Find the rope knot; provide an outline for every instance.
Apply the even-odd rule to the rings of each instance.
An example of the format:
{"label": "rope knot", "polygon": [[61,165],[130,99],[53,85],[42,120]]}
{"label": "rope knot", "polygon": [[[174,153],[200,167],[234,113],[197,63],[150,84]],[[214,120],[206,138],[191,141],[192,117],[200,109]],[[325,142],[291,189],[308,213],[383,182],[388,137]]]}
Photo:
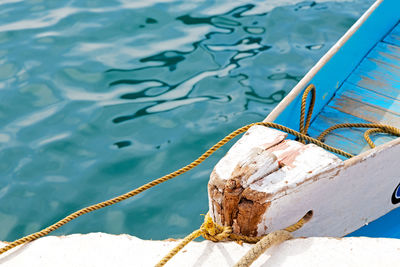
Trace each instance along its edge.
{"label": "rope knot", "polygon": [[228,239],[230,235],[232,232],[232,227],[228,226],[221,226],[215,223],[209,215],[208,212],[205,216],[204,222],[201,226],[200,229],[203,237],[208,240],[215,242],[222,241]]}

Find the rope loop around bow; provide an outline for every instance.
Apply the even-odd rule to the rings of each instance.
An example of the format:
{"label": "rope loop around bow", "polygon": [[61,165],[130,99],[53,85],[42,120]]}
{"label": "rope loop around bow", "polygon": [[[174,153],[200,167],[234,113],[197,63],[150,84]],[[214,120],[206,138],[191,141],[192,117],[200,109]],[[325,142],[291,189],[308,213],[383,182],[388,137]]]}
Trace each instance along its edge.
{"label": "rope loop around bow", "polygon": [[205,216],[204,222],[201,226],[200,229],[203,237],[208,240],[215,242],[227,240],[232,232],[232,227],[228,226],[221,226],[215,223],[214,222],[208,213]]}
{"label": "rope loop around bow", "polygon": [[196,230],[187,236],[175,247],[162,259],[154,266],[159,267],[163,266],[184,247],[193,240],[202,235],[206,239],[214,242],[227,241],[235,241],[239,243],[245,242],[248,243],[257,243],[257,244],[263,240],[270,240],[267,242],[273,243],[276,241],[281,239],[280,233],[284,232],[289,233],[293,232],[299,229],[307,222],[312,218],[313,212],[309,211],[298,221],[282,230],[273,232],[264,236],[259,236],[253,237],[249,236],[245,236],[232,233],[232,227],[228,226],[222,226],[214,222],[208,212],[205,216],[204,221],[200,228],[201,229]]}

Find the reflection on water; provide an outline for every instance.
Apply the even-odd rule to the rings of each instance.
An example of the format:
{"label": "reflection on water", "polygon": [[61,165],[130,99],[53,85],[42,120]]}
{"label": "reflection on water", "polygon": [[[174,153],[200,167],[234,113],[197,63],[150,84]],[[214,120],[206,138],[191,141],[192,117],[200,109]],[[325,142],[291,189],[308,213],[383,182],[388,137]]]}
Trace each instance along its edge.
{"label": "reflection on water", "polygon": [[[185,15],[175,18],[186,25],[200,25],[207,24],[213,27],[201,40],[194,42],[192,50],[183,52],[172,50],[167,50],[152,56],[141,58],[140,62],[152,64],[151,66],[132,69],[111,69],[106,71],[121,79],[111,81],[110,86],[117,86],[125,88],[131,88],[132,92],[123,94],[119,98],[129,100],[129,103],[147,103],[146,105],[134,110],[129,114],[119,115],[113,119],[113,123],[120,123],[153,113],[164,112],[187,105],[191,105],[198,102],[208,101],[208,105],[213,106],[212,102],[229,102],[233,99],[229,91],[219,88],[214,89],[211,95],[207,95],[192,93],[196,91],[201,93],[201,89],[195,87],[199,82],[209,77],[217,77],[221,79],[228,79],[233,77],[232,70],[240,70],[236,76],[241,76],[241,83],[244,93],[244,112],[254,102],[273,105],[281,101],[285,94],[285,90],[277,90],[273,92],[245,83],[253,73],[246,74],[241,72],[241,65],[248,65],[251,60],[270,49],[278,51],[274,52],[287,56],[298,51],[284,53],[286,51],[278,47],[291,46],[287,39],[288,35],[281,35],[281,39],[268,42],[268,35],[264,34],[268,26],[268,33],[280,31],[281,23],[272,23],[266,13],[261,13],[254,16],[247,16],[243,14],[253,9],[256,5],[248,4],[233,9],[227,13],[211,16],[195,17],[191,15]],[[208,68],[202,71],[193,70],[190,74],[182,76],[182,79],[172,84],[165,82],[165,68],[172,72],[184,72],[187,68],[185,61],[198,66],[203,65]],[[298,81],[303,73],[296,76],[285,72],[283,68],[277,72],[273,72],[269,75],[265,75],[263,81],[271,86],[273,81],[279,81],[281,87],[284,82]],[[301,3],[290,11],[297,11],[313,7],[317,10],[327,9],[327,6],[316,6],[315,2]],[[317,50],[322,48],[324,44],[312,44],[301,46],[297,45],[296,48],[301,49]],[[141,77],[146,73],[152,73],[152,79],[139,80],[135,77]],[[151,18],[147,18],[145,23],[157,24],[158,20]],[[303,14],[292,12],[299,20]],[[310,37],[318,37],[315,33],[311,32]],[[270,67],[266,60],[263,66]],[[262,89],[262,95],[256,93]],[[260,58],[267,57],[265,53]],[[264,110],[260,115],[266,114]],[[270,95],[262,96],[269,92]],[[320,41],[320,37],[314,41]]]}
{"label": "reflection on water", "polygon": [[[224,14],[202,17],[196,17],[189,15],[180,16],[175,19],[186,25],[198,25],[207,24],[213,27],[209,33],[205,34],[204,38],[194,43],[191,51],[182,52],[174,50],[167,50],[152,56],[141,58],[139,62],[152,63],[151,66],[132,69],[111,69],[106,71],[120,78],[111,82],[110,87],[117,86],[125,88],[131,88],[132,92],[123,94],[119,98],[129,100],[129,103],[147,103],[146,105],[127,115],[118,116],[113,119],[113,123],[120,123],[153,113],[164,112],[187,105],[191,105],[198,102],[208,101],[211,107],[213,102],[222,102],[229,103],[232,99],[229,88],[215,88],[210,95],[201,94],[201,90],[197,85],[202,81],[210,77],[216,77],[220,79],[228,79],[233,77],[232,71],[240,69],[241,63],[273,47],[264,43],[263,35],[265,31],[265,12],[256,16],[245,16],[244,13],[254,8],[254,5],[248,4],[234,9]],[[246,103],[244,107],[247,111],[250,101],[257,101],[270,104],[278,103],[284,95],[284,91],[274,92],[269,96],[265,97],[258,96],[251,87],[240,83],[248,97],[245,98]],[[164,70],[167,69],[171,72],[182,72],[187,71],[186,61],[199,67],[181,78],[184,78],[172,84],[165,82]],[[142,77],[144,73],[152,73],[152,79],[140,80],[127,77]],[[250,78],[246,75],[238,74],[234,76],[241,76],[242,83]],[[280,75],[282,80],[288,78],[279,74],[274,78],[272,74],[270,79],[276,79]],[[150,21],[155,24],[157,20],[149,17],[146,22]],[[202,71],[202,65],[208,69]],[[144,84],[151,85],[146,87]]]}
{"label": "reflection on water", "polygon": [[[368,7],[372,1],[249,1],[219,2],[205,1],[97,1],[4,1],[0,3],[0,204],[0,240],[11,240],[40,229],[84,206],[125,192],[187,164],[230,131],[250,122],[262,120],[271,110]],[[56,234],[103,231],[116,234],[127,233],[144,238],[180,237],[199,226],[208,206],[206,185],[211,168],[225,152],[221,151],[194,171],[114,207],[81,218],[57,231]]]}

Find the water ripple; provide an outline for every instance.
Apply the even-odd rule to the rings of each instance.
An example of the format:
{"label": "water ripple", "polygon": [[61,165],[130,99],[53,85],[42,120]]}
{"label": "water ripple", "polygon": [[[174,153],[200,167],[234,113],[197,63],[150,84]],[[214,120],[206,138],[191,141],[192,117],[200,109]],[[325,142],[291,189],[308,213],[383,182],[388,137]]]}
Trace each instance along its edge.
{"label": "water ripple", "polygon": [[[228,132],[245,124],[262,120],[327,50],[351,25],[373,1],[369,0],[338,1],[260,0],[218,1],[202,0],[198,1],[158,0],[145,1],[111,0],[79,1],[75,0],[37,1],[2,0],[0,4],[0,171],[0,240],[13,240],[37,230],[86,205],[112,197],[178,168],[195,158]],[[222,151],[186,176],[123,203],[104,216],[102,212],[87,216],[61,229],[58,234],[82,233],[100,231],[118,234],[127,233],[144,238],[162,239],[173,236],[181,237],[202,220],[199,215],[207,210],[207,178],[217,159],[224,155]]]}

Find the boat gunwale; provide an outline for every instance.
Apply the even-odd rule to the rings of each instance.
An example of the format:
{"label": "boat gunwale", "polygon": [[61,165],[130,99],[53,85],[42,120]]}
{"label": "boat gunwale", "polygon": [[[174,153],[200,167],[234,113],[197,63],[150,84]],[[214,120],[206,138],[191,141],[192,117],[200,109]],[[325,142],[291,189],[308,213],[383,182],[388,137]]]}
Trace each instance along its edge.
{"label": "boat gunwale", "polygon": [[329,61],[340,49],[357,31],[365,22],[369,17],[378,7],[384,0],[377,0],[352,26],[328,51],[307,73],[286,96],[269,114],[264,120],[264,122],[273,122],[292,101],[296,99],[306,86],[315,76]]}
{"label": "boat gunwale", "polygon": [[[317,74],[330,60],[336,54],[367,20],[370,16],[383,2],[383,0],[377,0],[350,28],[328,51],[307,73],[293,88],[287,95],[271,112],[264,120],[264,122],[272,122],[277,119],[280,114],[297,98],[306,86]],[[375,154],[380,151],[396,145],[400,145],[400,137],[393,140],[369,150],[363,152],[351,158],[344,161],[345,164],[344,167],[352,165],[362,161],[366,158]]]}
{"label": "boat gunwale", "polygon": [[387,149],[394,146],[400,145],[400,137],[395,139],[378,146],[374,148],[372,148],[344,161],[344,168],[351,166],[363,161],[367,158],[373,156],[378,153]]}

